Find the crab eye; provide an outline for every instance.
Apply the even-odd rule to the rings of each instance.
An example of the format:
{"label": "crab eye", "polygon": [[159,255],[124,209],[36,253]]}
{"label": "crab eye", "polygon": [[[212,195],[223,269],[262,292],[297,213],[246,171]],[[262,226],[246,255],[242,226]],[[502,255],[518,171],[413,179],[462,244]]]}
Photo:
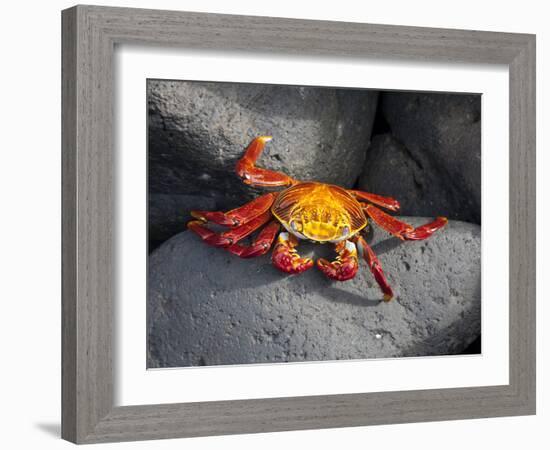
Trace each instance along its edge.
{"label": "crab eye", "polygon": [[297,232],[301,232],[302,230],[302,223],[298,221],[294,220],[293,219],[290,223],[290,226],[293,231]]}
{"label": "crab eye", "polygon": [[342,237],[345,237],[349,235],[350,231],[350,230],[349,226],[344,226],[342,230]]}

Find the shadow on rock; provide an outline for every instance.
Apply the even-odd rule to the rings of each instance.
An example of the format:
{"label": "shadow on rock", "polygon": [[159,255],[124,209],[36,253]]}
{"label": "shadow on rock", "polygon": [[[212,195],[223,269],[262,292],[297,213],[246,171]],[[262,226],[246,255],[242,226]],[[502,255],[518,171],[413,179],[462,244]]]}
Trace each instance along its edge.
{"label": "shadow on rock", "polygon": [[386,239],[371,246],[372,250],[379,256],[383,255],[386,253],[398,248],[403,245],[406,245],[406,243],[395,237],[391,237]]}
{"label": "shadow on rock", "polygon": [[369,307],[378,306],[382,300],[380,295],[378,299],[369,299],[362,295],[351,292],[335,287],[331,286],[331,287],[322,288],[317,291],[319,295],[323,296],[325,298],[337,303],[344,303],[361,307]]}

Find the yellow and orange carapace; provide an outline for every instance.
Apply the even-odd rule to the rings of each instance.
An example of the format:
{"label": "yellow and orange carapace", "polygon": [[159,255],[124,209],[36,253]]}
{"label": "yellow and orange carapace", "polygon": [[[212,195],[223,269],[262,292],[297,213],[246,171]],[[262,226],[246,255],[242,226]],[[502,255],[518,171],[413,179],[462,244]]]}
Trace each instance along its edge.
{"label": "yellow and orange carapace", "polygon": [[[296,250],[300,239],[321,243],[334,243],[337,254],[336,260],[331,261],[321,258],[316,261],[316,265],[326,276],[339,281],[349,280],[355,276],[359,266],[358,255],[364,258],[382,291],[384,300],[389,301],[393,296],[393,292],[387,281],[377,257],[363,236],[369,218],[382,228],[401,240],[424,240],[447,223],[447,218],[437,217],[434,221],[416,228],[391,216],[383,211],[379,207],[395,212],[399,210],[399,202],[392,198],[356,190],[349,190],[333,185],[316,182],[296,180],[283,173],[264,169],[256,166],[256,162],[261,154],[266,143],[271,140],[271,136],[259,136],[251,142],[236,166],[236,174],[249,186],[286,187],[284,190],[265,194],[240,207],[227,212],[215,211],[192,211],[193,220],[188,223],[188,228],[196,233],[208,244],[224,248],[243,259],[263,255],[276,243],[272,255],[272,263],[281,271],[292,274],[300,273],[314,266],[312,258],[302,258]],[[230,228],[226,232],[216,233],[205,225],[210,222]],[[260,230],[251,245],[242,245],[241,241],[256,230]]]}

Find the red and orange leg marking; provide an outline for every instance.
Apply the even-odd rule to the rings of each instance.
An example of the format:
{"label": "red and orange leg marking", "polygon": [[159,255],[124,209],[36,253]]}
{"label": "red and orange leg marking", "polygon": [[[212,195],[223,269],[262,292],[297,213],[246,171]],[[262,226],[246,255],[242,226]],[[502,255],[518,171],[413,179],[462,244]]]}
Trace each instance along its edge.
{"label": "red and orange leg marking", "polygon": [[349,193],[359,200],[365,200],[377,205],[383,207],[392,211],[396,212],[400,209],[400,205],[398,201],[390,197],[387,197],[358,190],[348,190]]}
{"label": "red and orange leg marking", "polygon": [[289,186],[296,183],[296,181],[284,173],[260,168],[255,165],[263,150],[267,142],[271,141],[272,136],[261,136],[254,139],[247,148],[244,155],[238,162],[235,169],[236,173],[243,181],[246,184],[254,186]]}
{"label": "red and orange leg marking", "polygon": [[377,256],[362,236],[357,236],[351,239],[354,240],[358,249],[359,255],[365,259],[376,281],[382,290],[384,297],[384,301],[390,301],[393,297],[393,292],[385,276]]}
{"label": "red and orange leg marking", "polygon": [[238,243],[233,244],[227,248],[228,251],[242,258],[250,258],[260,256],[268,252],[271,247],[276,236],[280,229],[279,223],[275,221],[271,221],[267,226],[262,229],[257,237],[250,246],[244,246]]}
{"label": "red and orange leg marking", "polygon": [[242,206],[227,212],[215,211],[191,211],[191,216],[204,222],[209,221],[221,225],[232,227],[236,227],[244,224],[265,212],[269,210],[273,203],[276,196],[276,193],[268,193],[257,198]]}
{"label": "red and orange leg marking", "polygon": [[362,207],[366,213],[375,223],[388,232],[402,240],[423,240],[428,238],[436,231],[446,225],[448,221],[446,217],[438,217],[433,221],[419,227],[415,228],[411,225],[397,219],[389,215],[373,205],[366,205]]}
{"label": "red and orange leg marking", "polygon": [[270,211],[267,211],[244,224],[229,230],[220,234],[216,233],[205,226],[205,223],[199,220],[190,221],[187,225],[187,227],[198,235],[208,244],[213,246],[226,248],[231,246],[252,233],[270,220],[272,216]]}
{"label": "red and orange leg marking", "polygon": [[316,263],[318,268],[328,277],[340,281],[344,281],[352,279],[356,274],[358,270],[358,262],[356,246],[352,241],[341,241],[336,245],[337,257],[334,261],[330,262],[322,258],[318,259]]}
{"label": "red and orange leg marking", "polygon": [[278,235],[277,243],[272,254],[272,262],[274,266],[285,273],[294,274],[301,273],[309,269],[313,266],[313,260],[310,258],[302,258],[297,252],[296,247],[298,243],[298,239],[293,235],[287,232],[283,232]]}

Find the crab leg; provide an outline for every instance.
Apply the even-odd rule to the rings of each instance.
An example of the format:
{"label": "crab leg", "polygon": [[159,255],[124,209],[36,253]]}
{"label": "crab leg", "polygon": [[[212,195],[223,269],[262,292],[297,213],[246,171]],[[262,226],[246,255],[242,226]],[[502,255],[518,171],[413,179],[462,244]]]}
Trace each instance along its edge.
{"label": "crab leg", "polygon": [[222,233],[218,234],[206,227],[202,221],[198,220],[190,221],[187,225],[188,228],[196,233],[208,244],[218,247],[229,247],[247,236],[269,221],[272,216],[270,211],[267,211],[246,223]]}
{"label": "crab leg", "polygon": [[296,181],[284,173],[260,168],[255,166],[257,160],[260,156],[266,143],[272,140],[272,136],[261,136],[255,138],[248,146],[243,156],[238,162],[235,169],[238,176],[241,177],[245,184],[256,186],[289,186],[295,183]]}
{"label": "crab leg", "polygon": [[350,241],[341,241],[336,245],[337,257],[334,261],[330,262],[325,259],[321,258],[317,260],[317,267],[328,277],[340,281],[345,281],[351,279],[356,275],[358,268],[357,250],[355,244]]}
{"label": "crab leg", "polygon": [[397,211],[400,209],[400,205],[398,201],[390,197],[387,197],[358,190],[348,190],[349,193],[359,200],[366,200],[379,206],[383,207],[392,211]]}
{"label": "crab leg", "polygon": [[273,203],[276,195],[275,193],[270,193],[263,195],[242,206],[224,213],[220,211],[191,211],[191,216],[204,222],[209,221],[221,225],[235,227],[242,225],[268,210]]}
{"label": "crab leg", "polygon": [[449,221],[444,217],[437,217],[434,221],[416,228],[387,214],[378,208],[372,205],[366,205],[362,208],[368,215],[376,223],[382,228],[402,240],[423,240],[431,236],[436,231],[444,226]]}
{"label": "crab leg", "polygon": [[357,236],[351,239],[354,240],[357,245],[359,253],[366,261],[374,277],[381,289],[384,295],[384,301],[390,301],[393,296],[393,292],[388,283],[378,259],[374,252],[362,236]]}
{"label": "crab leg", "polygon": [[258,236],[253,242],[251,246],[244,246],[238,243],[233,244],[227,248],[228,251],[242,258],[250,258],[263,255],[269,250],[280,228],[279,222],[273,221],[261,230]]}
{"label": "crab leg", "polygon": [[291,274],[295,274],[303,272],[309,269],[313,266],[313,260],[310,258],[304,258],[300,257],[296,250],[298,239],[293,235],[286,232],[280,233],[272,255],[272,262],[275,267],[284,272]]}

